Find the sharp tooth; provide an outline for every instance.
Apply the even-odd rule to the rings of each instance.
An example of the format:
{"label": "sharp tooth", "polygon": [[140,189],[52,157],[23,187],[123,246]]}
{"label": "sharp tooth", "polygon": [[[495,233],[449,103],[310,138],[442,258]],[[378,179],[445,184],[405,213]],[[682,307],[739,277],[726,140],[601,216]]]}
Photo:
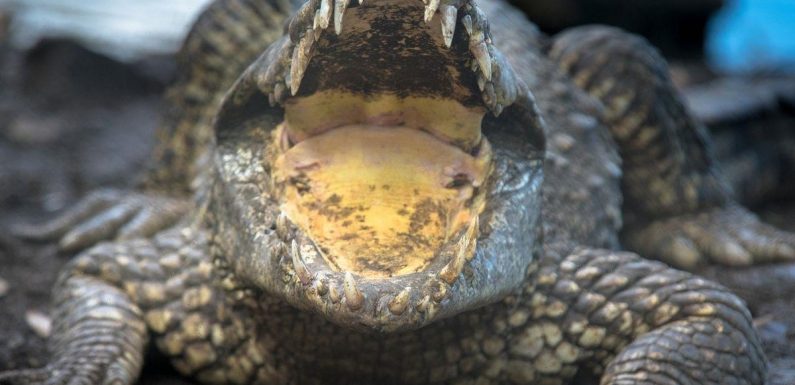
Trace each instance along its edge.
{"label": "sharp tooth", "polygon": [[483,91],[485,87],[486,81],[482,76],[478,76],[477,81],[478,86],[480,91],[482,92]]}
{"label": "sharp tooth", "polygon": [[487,80],[491,80],[492,74],[492,68],[491,57],[488,50],[487,45],[482,39],[482,36],[480,36],[480,40],[475,40],[474,42],[470,41],[470,50],[473,55],[477,61],[482,72],[484,76]]}
{"label": "sharp tooth", "polygon": [[502,104],[498,103],[495,106],[494,111],[495,112],[493,112],[496,117],[500,117],[499,116],[502,112],[504,108]]}
{"label": "sharp tooth", "polygon": [[439,303],[443,301],[447,296],[448,291],[447,286],[440,282],[437,291],[433,294],[433,298],[434,302]]}
{"label": "sharp tooth", "polygon": [[293,266],[297,276],[303,285],[306,285],[310,283],[312,279],[312,274],[304,263],[301,257],[300,250],[295,240],[293,240],[291,244],[291,255]]}
{"label": "sharp tooth", "polygon": [[274,87],[273,96],[274,94],[275,99],[278,103],[282,103],[285,99],[286,95],[286,87],[283,82],[277,82]]}
{"label": "sharp tooth", "polygon": [[341,298],[339,290],[334,286],[330,286],[328,290],[329,290],[329,299],[335,304],[340,302]]}
{"label": "sharp tooth", "polygon": [[282,213],[277,217],[276,224],[276,232],[278,237],[283,241],[288,241],[289,233],[289,225],[286,216]]}
{"label": "sharp tooth", "polygon": [[408,305],[409,301],[409,294],[411,289],[412,288],[408,287],[403,290],[397,295],[388,303],[388,307],[391,313],[395,315],[401,315],[406,309]]}
{"label": "sharp tooth", "polygon": [[319,13],[318,18],[319,16],[319,26],[324,30],[329,27],[329,23],[332,17],[333,8],[332,1],[334,0],[321,0],[320,7],[318,11]]}
{"label": "sharp tooth", "polygon": [[316,292],[319,296],[323,296],[327,294],[329,292],[329,288],[325,278],[320,278],[322,279],[317,279],[315,283],[315,288]]}
{"label": "sharp tooth", "polygon": [[350,272],[346,272],[344,277],[343,288],[346,300],[347,307],[352,310],[357,310],[361,308],[364,302],[364,296],[359,290],[356,285],[355,280],[353,276]]}
{"label": "sharp tooth", "polygon": [[312,29],[315,30],[319,29],[320,24],[321,14],[320,9],[317,9],[315,12],[313,20],[313,24]]}
{"label": "sharp tooth", "polygon": [[496,104],[496,94],[493,83],[488,82],[485,86],[482,96],[484,103],[490,108],[494,108]]}
{"label": "sharp tooth", "polygon": [[454,284],[461,272],[466,261],[466,247],[459,246],[459,250],[457,250],[455,255],[451,261],[441,270],[438,277],[442,280],[450,285]]}
{"label": "sharp tooth", "polygon": [[465,15],[462,19],[462,23],[464,26],[467,33],[467,34],[471,36],[473,31],[473,24],[472,19],[470,15]]}
{"label": "sharp tooth", "polygon": [[335,0],[334,11],[334,25],[336,34],[339,35],[342,29],[342,24],[344,13],[347,8],[349,4],[350,0]]}
{"label": "sharp tooth", "polygon": [[453,38],[457,21],[457,8],[453,6],[447,6],[441,7],[441,23],[442,33],[446,47],[450,49],[452,42]]}
{"label": "sharp tooth", "polygon": [[314,42],[313,33],[311,30],[307,30],[306,34],[301,38],[298,45],[294,47],[290,71],[290,87],[292,95],[296,95],[299,89],[303,77],[310,60],[310,52]]}
{"label": "sharp tooth", "polygon": [[[469,226],[456,245],[455,254],[453,258],[440,272],[438,276],[439,278],[450,285],[453,285],[462,271],[465,264],[473,251],[473,247],[476,241],[479,224],[478,218],[476,217]],[[438,303],[440,300],[436,299]]]}
{"label": "sharp tooth", "polygon": [[431,302],[430,295],[427,295],[421,299],[417,305],[416,308],[417,311],[423,313],[427,311]]}
{"label": "sharp tooth", "polygon": [[425,22],[428,23],[432,20],[434,15],[439,7],[440,3],[440,0],[430,0],[428,4],[425,9],[424,18]]}
{"label": "sharp tooth", "polygon": [[435,318],[436,314],[437,314],[439,309],[435,304],[431,303],[430,303],[427,308],[426,313],[426,319],[431,319]]}

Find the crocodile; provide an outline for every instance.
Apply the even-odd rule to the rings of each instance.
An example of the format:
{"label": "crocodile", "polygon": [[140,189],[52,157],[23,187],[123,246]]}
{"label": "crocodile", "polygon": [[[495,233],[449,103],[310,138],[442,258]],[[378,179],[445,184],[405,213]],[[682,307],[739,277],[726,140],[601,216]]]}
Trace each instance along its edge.
{"label": "crocodile", "polygon": [[167,94],[160,145],[139,192],[101,191],[27,235],[58,240],[65,251],[82,250],[63,270],[55,285],[50,361],[43,367],[0,373],[0,384],[133,384],[140,374],[148,344],[152,341],[180,373],[203,383],[266,384],[364,383],[559,384],[596,378],[603,384],[763,384],[767,372],[765,359],[746,304],[724,287],[658,261],[643,258],[623,246],[686,268],[713,262],[738,265],[795,258],[795,237],[761,222],[735,201],[712,156],[704,128],[689,115],[672,87],[663,58],[642,39],[610,27],[581,27],[547,38],[505,1],[313,0],[304,3],[275,0],[217,0],[198,18],[180,54],[181,76]]}

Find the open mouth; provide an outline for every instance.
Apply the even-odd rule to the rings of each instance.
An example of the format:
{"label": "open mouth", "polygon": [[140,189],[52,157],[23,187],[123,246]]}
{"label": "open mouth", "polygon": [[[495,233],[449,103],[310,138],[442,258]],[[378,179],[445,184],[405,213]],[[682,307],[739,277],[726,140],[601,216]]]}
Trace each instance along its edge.
{"label": "open mouth", "polygon": [[[472,3],[440,4],[438,0],[376,0],[357,4],[342,0],[323,0],[306,2],[289,23],[289,35],[275,44],[250,68],[229,96],[216,126],[234,126],[243,111],[262,111],[247,100],[257,91],[245,86],[247,79],[280,111],[277,123],[270,129],[262,168],[269,171],[268,196],[277,208],[275,228],[282,250],[278,264],[286,276],[281,278],[290,303],[312,308],[341,323],[359,323],[382,329],[401,329],[433,320],[444,307],[467,265],[475,257],[484,213],[495,185],[495,153],[483,130],[484,122],[516,104],[522,105],[510,114],[517,121],[534,108],[523,83],[517,82],[510,67],[493,47],[487,23],[481,11]],[[454,313],[467,305],[460,301],[444,313]],[[482,290],[488,296],[497,295],[498,289]],[[483,302],[489,299],[477,298],[468,302]]]}

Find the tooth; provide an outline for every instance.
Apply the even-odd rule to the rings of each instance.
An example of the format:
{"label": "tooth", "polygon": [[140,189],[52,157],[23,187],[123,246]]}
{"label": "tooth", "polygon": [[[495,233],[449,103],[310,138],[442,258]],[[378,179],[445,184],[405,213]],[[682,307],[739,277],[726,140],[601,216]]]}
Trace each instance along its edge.
{"label": "tooth", "polygon": [[325,295],[329,292],[329,288],[326,279],[322,278],[321,279],[317,279],[315,283],[315,289],[316,293],[320,296],[324,296]]}
{"label": "tooth", "polygon": [[364,296],[359,290],[356,285],[355,280],[353,276],[350,272],[346,272],[344,278],[343,287],[347,305],[351,310],[357,310],[361,308],[363,304],[364,300]]}
{"label": "tooth", "polygon": [[446,47],[449,48],[451,47],[457,21],[457,8],[453,6],[448,6],[441,7],[441,23],[442,33]]}
{"label": "tooth", "polygon": [[285,100],[286,94],[286,88],[283,82],[277,82],[274,87],[273,94],[277,103],[281,103]]}
{"label": "tooth", "polygon": [[332,4],[332,0],[321,0],[320,7],[318,11],[319,24],[321,29],[325,30],[329,25],[332,15],[334,8]]}
{"label": "tooth", "polygon": [[482,92],[483,91],[485,87],[486,81],[482,76],[478,76],[477,81],[478,86],[480,91]]}
{"label": "tooth", "polygon": [[426,296],[422,298],[419,302],[416,307],[417,311],[423,313],[427,311],[429,307],[431,299],[430,300],[430,295],[426,295]]}
{"label": "tooth", "polygon": [[494,108],[496,103],[496,95],[493,83],[488,82],[485,86],[485,89],[482,94],[483,101],[486,103],[489,108]]}
{"label": "tooth", "polygon": [[470,43],[470,50],[473,55],[477,61],[482,72],[484,76],[487,80],[491,80],[492,76],[492,67],[491,58],[486,43],[482,40],[482,36],[479,36],[479,40],[475,40],[474,45],[472,41]]}
{"label": "tooth", "polygon": [[290,74],[290,87],[292,96],[297,94],[297,93],[309,62],[310,57],[309,52],[311,50],[314,39],[311,30],[307,30],[307,33],[300,40],[298,45],[294,49],[291,63]]}
{"label": "tooth", "polygon": [[346,10],[349,4],[350,0],[335,0],[334,11],[334,25],[336,34],[339,35],[342,29],[342,22],[345,10]]}
{"label": "tooth", "polygon": [[388,307],[391,313],[395,315],[401,315],[406,309],[408,305],[409,301],[409,295],[411,288],[407,287],[397,295],[388,303]]}
{"label": "tooth", "polygon": [[428,5],[426,6],[424,15],[424,19],[426,23],[428,23],[432,20],[435,13],[439,7],[440,3],[440,0],[430,0]]}
{"label": "tooth", "polygon": [[330,286],[328,290],[329,290],[329,298],[333,304],[334,302],[335,304],[340,302],[341,298],[339,291],[335,286]]}
{"label": "tooth", "polygon": [[462,23],[464,26],[468,35],[472,35],[473,29],[473,25],[472,20],[470,15],[465,15],[462,19]]}
{"label": "tooth", "polygon": [[438,282],[438,284],[437,291],[433,293],[433,298],[434,302],[439,303],[445,298],[447,297],[448,290],[447,288],[448,286],[441,282]]}
{"label": "tooth", "polygon": [[300,250],[295,240],[293,240],[291,244],[291,255],[293,266],[298,277],[302,284],[307,285],[312,279],[312,274],[304,263],[302,259],[301,260]]}
{"label": "tooth", "polygon": [[431,319],[435,318],[435,317],[438,312],[439,308],[432,303],[431,302],[427,308],[426,315],[426,319]]}
{"label": "tooth", "polygon": [[498,103],[497,103],[494,109],[494,112],[493,112],[496,117],[500,117],[499,116],[502,112],[504,108],[502,104]]}
{"label": "tooth", "polygon": [[450,285],[454,284],[461,272],[466,261],[466,255],[467,247],[464,245],[459,245],[455,255],[449,263],[443,267],[438,276],[442,280]]}
{"label": "tooth", "polygon": [[289,227],[286,216],[284,214],[280,214],[277,218],[276,223],[276,233],[280,240],[287,241],[289,236]]}

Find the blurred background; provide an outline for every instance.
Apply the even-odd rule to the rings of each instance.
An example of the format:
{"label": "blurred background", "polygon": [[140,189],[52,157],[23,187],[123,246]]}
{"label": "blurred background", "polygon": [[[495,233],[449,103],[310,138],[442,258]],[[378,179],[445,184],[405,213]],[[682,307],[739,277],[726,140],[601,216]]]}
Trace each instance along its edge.
{"label": "blurred background", "polygon": [[[546,32],[553,33],[572,26],[594,23],[615,25],[646,36],[670,58],[697,58],[703,55],[713,68],[726,72],[795,71],[795,0],[511,0]],[[190,24],[209,0],[134,1],[130,0],[0,0],[0,6],[11,19],[6,20],[10,42],[19,49],[29,48],[45,38],[71,38],[94,50],[123,61],[137,60],[143,56],[173,53],[177,49]]]}

